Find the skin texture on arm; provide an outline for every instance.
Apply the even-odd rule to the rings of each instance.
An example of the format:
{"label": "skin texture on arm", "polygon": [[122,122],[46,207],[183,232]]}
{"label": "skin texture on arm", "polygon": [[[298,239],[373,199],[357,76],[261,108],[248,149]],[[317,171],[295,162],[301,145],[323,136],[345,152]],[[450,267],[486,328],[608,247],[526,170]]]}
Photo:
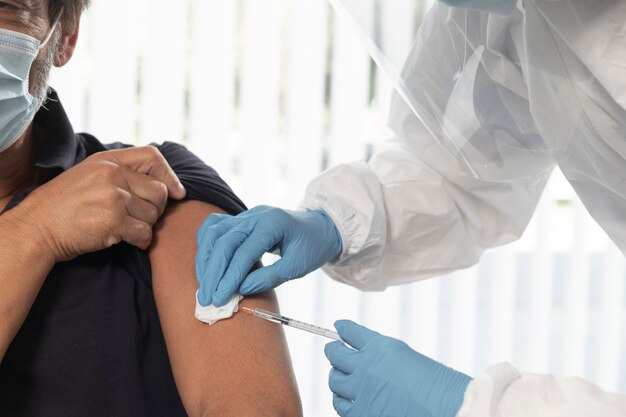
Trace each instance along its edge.
{"label": "skin texture on arm", "polygon": [[32,224],[24,221],[14,214],[20,210],[16,210],[0,217],[0,363],[8,347],[23,323],[46,277],[54,265],[54,259],[49,252],[42,250],[44,246],[44,241]]}
{"label": "skin texture on arm", "polygon": [[[149,252],[152,268],[152,277],[155,299],[177,387],[189,417],[220,416],[302,416],[301,405],[283,331],[280,326],[240,313],[236,314],[231,318],[209,326],[195,319],[195,294],[198,287],[195,275],[196,232],[209,213],[224,212],[216,207],[195,200],[171,204],[155,230],[155,239]],[[278,307],[274,292],[269,292],[245,299],[241,305],[277,311]]]}

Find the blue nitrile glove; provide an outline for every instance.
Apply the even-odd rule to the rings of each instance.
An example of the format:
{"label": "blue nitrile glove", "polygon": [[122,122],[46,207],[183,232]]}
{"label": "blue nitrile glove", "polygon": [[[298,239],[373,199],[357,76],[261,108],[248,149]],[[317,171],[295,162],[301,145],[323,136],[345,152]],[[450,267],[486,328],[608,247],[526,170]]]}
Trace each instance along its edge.
{"label": "blue nitrile glove", "polygon": [[340,320],[334,324],[341,338],[354,349],[350,348],[339,341],[331,342],[325,346],[325,353],[333,367],[329,377],[329,387],[334,394],[333,401],[334,408],[341,417],[385,416],[454,417],[458,412],[463,402],[465,390],[471,381],[470,377],[445,366],[413,350],[402,341],[382,335],[348,320]]}
{"label": "blue nitrile glove", "polygon": [[[196,256],[196,270],[199,286],[198,301],[204,306],[211,304],[220,307],[227,303],[237,291],[243,295],[258,293],[274,288],[287,281],[302,277],[338,257],[342,250],[342,240],[337,228],[329,216],[322,210],[302,211],[289,211],[267,206],[259,206],[235,216],[217,214],[209,215],[197,233],[198,250]],[[250,272],[255,263],[267,252],[275,248],[280,249],[281,259],[269,266]]]}

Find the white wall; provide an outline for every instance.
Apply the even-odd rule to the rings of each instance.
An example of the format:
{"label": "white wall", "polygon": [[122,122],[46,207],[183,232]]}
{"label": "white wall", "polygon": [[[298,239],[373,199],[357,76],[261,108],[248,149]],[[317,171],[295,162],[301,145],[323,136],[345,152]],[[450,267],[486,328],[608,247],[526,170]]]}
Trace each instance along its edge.
{"label": "white wall", "polygon": [[[267,204],[295,208],[307,182],[328,163],[337,163],[365,157],[369,146],[387,138],[385,122],[390,87],[377,72],[375,92],[370,91],[371,62],[355,35],[332,14],[324,0],[182,0],[174,3],[161,0],[96,0],[84,20],[76,58],[66,67],[54,72],[52,81],[77,130],[89,131],[105,142],[118,141],[139,144],[169,140],[183,143],[217,169],[248,205]],[[422,352],[477,377],[490,364],[506,360],[527,371],[582,375],[605,388],[626,393],[626,349],[624,259],[591,219],[558,173],[552,180],[522,241],[487,253],[478,266],[443,277],[375,294],[364,294],[334,282],[319,273],[278,289],[283,314],[328,327],[338,318],[351,318],[379,331],[403,339]],[[323,355],[324,340],[288,329],[287,334],[307,417],[333,415],[327,378],[329,367]],[[404,25],[404,32],[412,34],[416,21],[387,21],[386,25]],[[421,1],[393,0],[419,12]],[[382,0],[363,0],[364,5],[374,6]]]}

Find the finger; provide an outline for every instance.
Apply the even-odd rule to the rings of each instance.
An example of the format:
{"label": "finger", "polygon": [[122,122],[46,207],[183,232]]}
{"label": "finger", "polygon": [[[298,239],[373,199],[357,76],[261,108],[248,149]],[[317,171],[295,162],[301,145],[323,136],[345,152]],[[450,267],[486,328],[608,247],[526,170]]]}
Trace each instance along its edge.
{"label": "finger", "polygon": [[163,183],[167,186],[169,196],[174,199],[181,199],[185,197],[186,192],[182,184],[164,157],[156,147],[152,146],[140,147],[109,151],[101,157],[111,157],[136,172],[148,175]]}
{"label": "finger", "polygon": [[126,204],[126,208],[128,215],[136,219],[144,222],[152,226],[156,224],[160,217],[159,209],[155,205],[132,194],[129,194],[128,200]]}
{"label": "finger", "polygon": [[[147,223],[138,219],[128,216],[122,222],[117,232],[113,234],[109,242],[109,247],[112,246],[111,243],[116,244],[121,240],[139,248],[144,250],[148,248],[152,241],[153,232],[152,231],[152,227]],[[119,235],[119,239],[115,237]]]}
{"label": "finger", "polygon": [[227,261],[217,257],[214,252],[214,248],[221,238],[228,233],[232,228],[227,225],[221,223],[212,227],[206,239],[206,243],[203,244],[197,249],[196,260],[200,264],[196,266],[199,285],[198,300],[201,305],[205,306],[211,304],[213,294],[218,285],[221,278],[221,273],[216,272],[227,269]]}
{"label": "finger", "polygon": [[338,415],[342,417],[346,417],[352,407],[353,403],[352,401],[346,399],[335,394],[333,397],[333,406]]}
{"label": "finger", "polygon": [[251,217],[256,213],[256,208],[239,213],[235,216],[221,213],[215,213],[208,216],[201,226],[197,234],[197,240],[199,245],[204,244],[205,237],[213,227],[219,224],[229,225],[231,228]]}
{"label": "finger", "polygon": [[163,213],[167,207],[168,199],[168,190],[165,184],[147,175],[135,172],[129,169],[124,169],[124,178],[130,192],[140,198],[149,202],[155,206],[158,210],[159,218]]}
{"label": "finger", "polygon": [[337,395],[341,397],[345,398],[349,400],[355,400],[358,389],[353,378],[343,372],[333,368],[330,372],[329,377],[329,387],[332,392]]}
{"label": "finger", "polygon": [[229,230],[247,218],[253,216],[265,208],[260,206],[240,213],[235,216],[224,214],[212,214],[207,217],[201,226],[197,233],[197,240],[198,248],[196,256],[196,274],[199,284],[206,273],[206,266],[215,244],[219,238]]}
{"label": "finger", "polygon": [[222,214],[212,214],[204,221],[208,224],[203,224],[199,233],[199,237],[198,246],[200,247],[210,255],[213,250],[215,243],[227,232],[236,226],[241,222],[237,216],[234,216]]}
{"label": "finger", "polygon": [[367,343],[370,340],[374,337],[379,336],[379,334],[365,327],[359,325],[349,320],[340,320],[334,323],[340,338],[349,345],[358,350],[361,350]]}
{"label": "finger", "polygon": [[196,237],[198,245],[200,247],[206,234],[210,228],[218,224],[223,220],[232,216],[225,214],[217,213],[213,213],[208,216],[198,230]]}
{"label": "finger", "polygon": [[275,236],[253,230],[249,236],[236,251],[226,272],[223,279],[220,283],[212,301],[219,303],[226,302],[228,294],[232,294],[239,288],[241,284],[250,272],[257,261],[276,244],[279,238]]}
{"label": "finger", "polygon": [[250,273],[244,280],[239,289],[240,294],[245,296],[262,292],[268,291],[277,287],[291,278],[284,273],[285,268],[282,266],[285,262],[283,257],[273,264],[256,270]]}
{"label": "finger", "polygon": [[213,304],[218,307],[223,306],[232,296],[234,291],[226,295],[226,301],[221,304],[215,304],[218,300],[214,299],[214,295],[230,264],[235,252],[248,237],[248,225],[245,223],[241,223],[224,234],[215,244],[212,252],[209,258],[203,281],[201,285],[200,292],[201,296],[199,298],[201,303]]}
{"label": "finger", "polygon": [[358,367],[359,362],[358,359],[359,357],[356,351],[346,346],[341,341],[335,341],[327,344],[324,349],[324,352],[327,358],[333,367],[347,374],[351,374],[355,372]]}
{"label": "finger", "polygon": [[206,229],[206,231],[200,238],[196,254],[196,272],[199,284],[202,286],[203,280],[207,273],[207,267],[216,242],[232,228],[225,218],[224,221],[218,223]]}

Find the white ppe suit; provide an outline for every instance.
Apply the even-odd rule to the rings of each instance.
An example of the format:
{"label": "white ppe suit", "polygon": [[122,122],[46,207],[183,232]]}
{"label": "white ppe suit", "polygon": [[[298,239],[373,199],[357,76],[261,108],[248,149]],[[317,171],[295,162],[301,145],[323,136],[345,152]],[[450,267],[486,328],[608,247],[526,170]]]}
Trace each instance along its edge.
{"label": "white ppe suit", "polygon": [[[343,251],[339,259],[323,268],[330,277],[363,290],[376,290],[445,273],[474,264],[485,249],[519,239],[527,225],[552,170],[558,165],[594,218],[625,254],[626,250],[626,1],[614,0],[525,0],[509,15],[454,9],[437,3],[426,17],[402,69],[401,90],[395,93],[389,124],[396,137],[377,150],[369,161],[341,165],[328,170],[309,184],[302,208],[325,210],[334,220],[342,236]],[[458,417],[513,416],[626,416],[626,396],[605,393],[581,379],[519,373],[506,363],[490,369],[487,378],[471,382]]]}

